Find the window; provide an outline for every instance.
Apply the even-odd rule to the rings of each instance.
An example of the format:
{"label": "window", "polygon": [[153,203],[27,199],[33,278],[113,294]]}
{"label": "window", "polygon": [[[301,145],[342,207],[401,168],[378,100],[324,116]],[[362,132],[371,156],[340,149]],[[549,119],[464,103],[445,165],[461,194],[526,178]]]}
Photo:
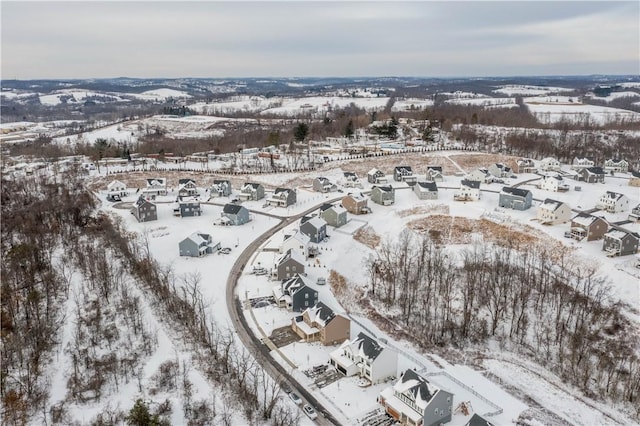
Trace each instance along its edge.
{"label": "window", "polygon": [[308,299],[309,298],[309,294],[307,292],[305,295],[305,299]]}

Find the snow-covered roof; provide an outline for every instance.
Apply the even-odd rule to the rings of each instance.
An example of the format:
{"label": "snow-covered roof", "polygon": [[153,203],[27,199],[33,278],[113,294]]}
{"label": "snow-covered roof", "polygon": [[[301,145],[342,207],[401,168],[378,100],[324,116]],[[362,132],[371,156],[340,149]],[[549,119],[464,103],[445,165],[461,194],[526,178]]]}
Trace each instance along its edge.
{"label": "snow-covered roof", "polygon": [[601,197],[601,199],[607,199],[618,200],[625,196],[623,194],[610,191],[606,191]]}
{"label": "snow-covered roof", "polygon": [[310,224],[317,229],[319,229],[324,226],[326,226],[326,221],[318,216],[314,216],[303,223],[308,223]]}
{"label": "snow-covered roof", "polygon": [[294,229],[292,233],[290,234],[286,234],[284,237],[283,242],[289,240],[291,237],[304,245],[308,245],[310,242],[310,237],[305,234],[304,234],[297,229]]}
{"label": "snow-covered roof", "polygon": [[150,178],[146,179],[147,183],[147,187],[156,186],[166,186],[166,179],[164,178]]}
{"label": "snow-covered roof", "polygon": [[508,194],[521,197],[526,197],[530,192],[529,190],[513,187],[503,187],[501,192]]}
{"label": "snow-covered roof", "polygon": [[597,220],[599,219],[598,217],[588,214],[584,213],[580,213],[572,219],[572,223],[573,223],[584,226],[584,227],[588,227],[592,224]]}
{"label": "snow-covered roof", "polygon": [[183,241],[187,240],[191,240],[199,246],[205,245],[208,244],[208,240],[210,237],[210,235],[197,232],[195,232],[183,240]]}
{"label": "snow-covered roof", "polygon": [[377,174],[383,174],[383,172],[375,168],[372,168],[367,174],[371,176],[373,176]]}
{"label": "snow-covered roof", "polygon": [[305,263],[304,255],[297,250],[293,249],[288,249],[286,253],[285,253],[277,260],[276,264],[279,265],[291,259],[302,265],[306,264]]}
{"label": "snow-covered roof", "polygon": [[324,327],[337,315],[332,310],[322,302],[318,302],[315,306],[307,308],[306,312],[308,315],[311,322],[314,323],[314,322]]}
{"label": "snow-covered roof", "polygon": [[547,198],[547,200],[546,198],[541,206],[539,207],[550,211],[554,211],[558,209],[563,204],[562,202]]}
{"label": "snow-covered roof", "polygon": [[411,369],[407,369],[403,375],[393,387],[395,391],[405,394],[415,401],[416,406],[423,410],[425,409],[436,393],[440,391],[440,388],[434,385]]}
{"label": "snow-covered roof", "polygon": [[116,180],[115,180],[111,182],[107,185],[107,187],[110,191],[111,190],[114,188],[126,188],[126,186],[123,182]]}
{"label": "snow-covered roof", "polygon": [[393,187],[389,185],[385,185],[387,186],[375,186],[371,189],[373,190],[373,188],[378,188],[378,190],[385,192],[389,192],[389,193],[393,192]]}

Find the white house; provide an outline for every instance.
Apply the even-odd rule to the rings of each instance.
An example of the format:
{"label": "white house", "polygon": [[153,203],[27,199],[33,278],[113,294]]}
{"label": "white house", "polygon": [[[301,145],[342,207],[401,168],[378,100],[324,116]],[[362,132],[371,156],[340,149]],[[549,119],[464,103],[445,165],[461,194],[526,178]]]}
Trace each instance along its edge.
{"label": "white house", "polygon": [[617,213],[625,211],[629,209],[630,199],[623,194],[610,191],[606,191],[598,200],[595,207],[601,209],[605,210],[610,213]]}
{"label": "white house", "polygon": [[477,181],[485,183],[489,183],[494,180],[494,176],[492,176],[487,168],[479,168],[474,170],[467,175],[467,179],[474,181]]}
{"label": "white house", "polygon": [[108,194],[111,195],[126,196],[127,194],[127,189],[126,185],[122,182],[117,180],[114,180],[107,185]]}
{"label": "white house", "polygon": [[596,164],[591,160],[587,158],[583,158],[575,157],[573,160],[571,167],[574,170],[578,170],[584,168],[592,167]]}
{"label": "white house", "polygon": [[560,162],[556,159],[552,157],[546,157],[540,161],[539,168],[539,170],[544,171],[560,171],[561,167]]}
{"label": "white house", "polygon": [[355,339],[346,341],[337,349],[330,353],[330,362],[338,371],[347,376],[357,375],[368,380],[373,384],[379,383],[397,374],[397,353],[392,349],[382,344],[365,334],[361,332]]}
{"label": "white house", "polygon": [[145,198],[154,198],[157,196],[162,196],[167,195],[167,183],[165,178],[147,178],[146,181],[146,188],[142,191]]}
{"label": "white house", "polygon": [[610,172],[628,172],[629,168],[629,164],[626,160],[622,159],[607,159],[604,163],[604,170]]}
{"label": "white house", "polygon": [[303,255],[304,259],[309,258],[309,250],[310,238],[306,235],[302,233],[299,229],[295,229],[288,233],[284,235],[284,239],[279,249],[279,252],[284,254],[290,249],[297,251]]}
{"label": "white house", "polygon": [[540,223],[552,225],[564,223],[570,220],[571,216],[571,208],[565,203],[547,198],[539,207],[537,211],[537,218]]}
{"label": "white house", "polygon": [[480,199],[480,181],[474,180],[462,179],[460,188],[454,195],[454,200],[459,201],[476,201]]}
{"label": "white house", "polygon": [[542,190],[550,191],[555,192],[564,192],[569,190],[569,186],[564,180],[561,176],[544,175],[537,183],[537,187]]}

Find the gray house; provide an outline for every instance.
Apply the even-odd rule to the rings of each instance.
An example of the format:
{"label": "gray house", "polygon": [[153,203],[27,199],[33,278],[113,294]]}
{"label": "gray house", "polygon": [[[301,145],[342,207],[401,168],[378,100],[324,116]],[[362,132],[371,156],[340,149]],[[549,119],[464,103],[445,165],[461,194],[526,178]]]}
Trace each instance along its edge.
{"label": "gray house", "polygon": [[145,222],[157,220],[157,206],[154,204],[148,201],[142,196],[140,196],[133,206],[131,212],[136,218],[140,222]]}
{"label": "gray house", "polygon": [[640,239],[640,234],[615,226],[604,235],[603,250],[607,252],[608,255],[613,256],[622,256],[635,254],[638,250]]}
{"label": "gray house", "polygon": [[496,163],[488,167],[488,172],[493,176],[500,178],[510,178],[515,176],[511,168],[502,163]]}
{"label": "gray house", "polygon": [[238,195],[240,199],[245,200],[251,200],[255,201],[260,200],[265,197],[265,190],[263,185],[259,183],[247,183],[242,186],[240,194]]}
{"label": "gray house", "polygon": [[378,402],[385,408],[385,412],[402,424],[410,425],[433,426],[441,425],[451,421],[453,404],[453,394],[438,387],[411,369],[407,369],[393,386],[385,388],[378,397]]}
{"label": "gray house", "polygon": [[310,287],[305,280],[300,274],[294,274],[296,275],[285,280],[278,286],[273,289],[274,297],[280,307],[285,307],[295,312],[302,312],[310,307],[315,306],[318,302],[318,292]]}
{"label": "gray house", "polygon": [[370,170],[367,174],[367,179],[369,183],[375,184],[386,183],[387,181],[386,175],[381,171],[375,168]]}
{"label": "gray house", "polygon": [[312,217],[304,216],[301,219],[300,231],[305,235],[307,235],[312,243],[318,243],[324,240],[326,236],[326,227],[327,223],[322,218],[315,216]]}
{"label": "gray house", "polygon": [[344,181],[344,186],[350,188],[362,188],[362,185],[359,178],[355,172],[345,172],[343,173]]}
{"label": "gray house", "polygon": [[318,177],[313,180],[312,188],[315,192],[319,192],[324,193],[330,192],[337,191],[337,186],[333,183],[326,177]]}
{"label": "gray house", "polygon": [[633,222],[640,220],[640,204],[639,204],[632,208],[630,215],[629,213],[628,220],[631,221],[635,221]]}
{"label": "gray house", "polygon": [[190,179],[179,179],[178,196],[183,197],[195,196],[199,195],[197,189],[196,184],[194,179]]}
{"label": "gray house", "polygon": [[428,166],[427,168],[426,175],[426,179],[427,181],[438,182],[443,182],[444,180],[443,171],[442,166]]}
{"label": "gray house", "polygon": [[233,225],[241,225],[246,223],[250,221],[250,214],[248,209],[241,205],[237,204],[226,204],[223,208],[221,215],[225,223]]}
{"label": "gray house", "polygon": [[210,197],[223,197],[230,196],[232,192],[232,188],[230,180],[214,180],[213,184],[210,189]]}
{"label": "gray house", "polygon": [[584,182],[589,183],[604,183],[605,171],[600,167],[586,167],[588,168],[583,168],[577,171],[575,176],[575,180]]}
{"label": "gray house", "polygon": [[268,204],[279,207],[287,207],[296,203],[296,194],[295,190],[286,188],[276,188],[272,197],[268,200]]}
{"label": "gray house", "polygon": [[370,197],[372,201],[378,204],[386,206],[393,204],[395,201],[395,191],[393,187],[389,185],[383,186],[373,186],[372,188]]}
{"label": "gray house", "polygon": [[438,198],[438,190],[437,185],[435,181],[424,182],[418,181],[413,188],[414,193],[418,196],[419,199],[424,200],[429,200],[429,199],[433,200]]}
{"label": "gray house", "polygon": [[323,204],[320,208],[320,217],[329,225],[337,228],[347,223],[347,210],[343,206],[339,205]]}
{"label": "gray house", "polygon": [[499,206],[516,210],[526,210],[530,208],[532,203],[532,195],[531,191],[524,189],[512,187],[503,187],[501,192],[499,195]]}
{"label": "gray house", "polygon": [[174,205],[173,211],[175,216],[183,217],[187,217],[202,216],[202,211],[200,202],[197,198],[189,197],[178,197],[178,199]]}
{"label": "gray house", "polygon": [[409,166],[396,166],[394,169],[394,181],[410,182],[414,182],[418,179],[413,174],[412,168]]}
{"label": "gray house", "polygon": [[220,243],[218,242],[214,243],[210,234],[199,233],[195,232],[183,240],[179,244],[179,248],[180,256],[199,257],[212,253],[220,249]]}
{"label": "gray house", "polygon": [[273,271],[274,278],[278,280],[284,280],[292,277],[298,274],[303,274],[305,270],[305,260],[302,253],[294,249],[288,249],[285,253],[276,260]]}

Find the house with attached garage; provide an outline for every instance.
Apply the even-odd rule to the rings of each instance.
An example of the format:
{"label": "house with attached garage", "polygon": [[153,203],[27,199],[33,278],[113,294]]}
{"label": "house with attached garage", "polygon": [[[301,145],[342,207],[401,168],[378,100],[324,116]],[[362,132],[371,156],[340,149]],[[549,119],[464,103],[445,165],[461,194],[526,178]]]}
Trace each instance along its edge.
{"label": "house with attached garage", "polygon": [[327,223],[321,218],[317,216],[302,216],[299,230],[305,235],[307,235],[312,243],[318,243],[324,240],[326,236],[326,227]]}
{"label": "house with attached garage", "polygon": [[361,332],[355,339],[347,340],[337,349],[330,353],[330,362],[338,371],[346,376],[358,375],[362,378],[366,379],[374,385],[397,375],[397,354],[393,349]]}
{"label": "house with attached garage", "polygon": [[370,170],[367,174],[367,179],[369,183],[376,184],[387,183],[387,178],[385,174],[381,171],[375,168]]}
{"label": "house with attached garage", "polygon": [[315,192],[325,193],[337,191],[337,186],[326,177],[317,177],[313,180],[312,187]]}
{"label": "house with attached garage", "polygon": [[604,235],[603,250],[606,251],[608,256],[622,256],[636,254],[638,250],[640,239],[640,234],[615,226]]}
{"label": "house with attached garage", "polygon": [[394,180],[409,183],[415,183],[417,179],[413,174],[412,168],[408,166],[396,166],[394,169]]}
{"label": "house with attached garage", "polygon": [[175,204],[173,208],[174,216],[178,216],[183,218],[186,217],[202,216],[202,211],[200,202],[197,197],[178,197]]}
{"label": "house with attached garage", "polygon": [[628,197],[623,194],[610,191],[606,191],[599,199],[596,203],[595,207],[606,211],[610,213],[617,213],[626,211],[629,209],[630,201]]}
{"label": "house with attached garage", "polygon": [[279,249],[279,253],[286,253],[290,250],[296,251],[300,253],[304,259],[308,258],[310,254],[310,238],[299,230],[295,229],[290,232],[284,235],[283,241]]}
{"label": "house with attached garage", "polygon": [[533,160],[529,158],[521,158],[516,161],[517,173],[534,173],[538,170],[537,169]]}
{"label": "house with attached garage", "polygon": [[541,224],[550,225],[565,223],[571,219],[571,209],[568,204],[562,202],[547,198],[543,202],[538,208],[537,213],[537,219]]}
{"label": "house with attached garage", "polygon": [[292,320],[292,330],[306,342],[320,341],[324,345],[332,345],[343,342],[350,338],[350,321],[348,317],[336,313],[322,302],[318,302],[317,304],[304,310],[301,315],[295,316]]}
{"label": "house with attached garage", "polygon": [[306,279],[299,274],[296,274],[290,278],[283,280],[280,285],[274,287],[273,290],[274,299],[279,306],[295,312],[301,312],[308,308],[318,304],[318,292],[310,287]]}
{"label": "house with attached garage", "polygon": [[342,199],[341,204],[349,213],[357,215],[370,213],[372,210],[367,206],[368,200],[364,195],[360,193],[358,194],[350,193]]}
{"label": "house with attached garage", "polygon": [[629,186],[640,187],[640,172],[632,171],[631,172],[631,176],[629,180]]}
{"label": "house with attached garage", "polygon": [[195,232],[186,238],[179,243],[179,250],[180,256],[197,257],[201,257],[214,252],[220,249],[220,243],[216,242],[214,243],[211,235],[209,234]]}
{"label": "house with attached garage", "polygon": [[492,183],[496,178],[490,174],[487,168],[478,168],[469,173],[466,178],[470,180],[486,183]]}
{"label": "house with attached garage", "polygon": [[157,220],[157,206],[153,203],[147,200],[141,195],[131,208],[131,212],[138,221],[139,222],[145,222]]}
{"label": "house with attached garage", "polygon": [[232,195],[232,188],[230,180],[214,180],[214,181],[210,189],[210,197],[226,197]]}
{"label": "house with attached garage", "polygon": [[270,205],[280,207],[287,207],[296,203],[296,191],[292,189],[284,188],[276,188],[271,198],[268,199],[267,203]]}
{"label": "house with attached garage", "polygon": [[413,188],[414,193],[418,196],[419,199],[424,200],[434,200],[438,198],[438,189],[437,185],[435,181],[431,181],[425,182],[418,181]]}
{"label": "house with attached garage", "polygon": [[263,199],[265,195],[265,190],[263,185],[259,183],[254,183],[250,182],[244,184],[241,188],[240,194],[237,196],[242,200],[246,200],[244,201],[250,200],[255,201]]}
{"label": "house with attached garage", "polygon": [[609,225],[605,219],[586,213],[580,212],[571,221],[570,237],[579,241],[584,240],[589,241],[598,240],[602,238],[609,228]]}
{"label": "house with attached garage", "polygon": [[222,221],[224,224],[235,225],[235,226],[242,225],[249,222],[251,218],[249,210],[245,207],[239,204],[227,203],[223,208],[221,215]]}
{"label": "house with attached garage", "polygon": [[502,163],[495,163],[488,167],[488,173],[497,178],[510,178],[515,176],[511,168]]}
{"label": "house with attached garage", "polygon": [[464,426],[499,426],[487,420],[483,417],[479,415],[475,412],[472,417],[470,419]]}
{"label": "house with attached garage", "polygon": [[443,182],[444,180],[442,166],[428,166],[427,168],[426,175],[425,179],[428,181],[435,182]]}
{"label": "house with attached garage", "polygon": [[585,157],[579,158],[581,157],[575,157],[572,162],[571,169],[575,170],[579,170],[584,168],[593,167],[595,166],[595,162],[590,159]]}
{"label": "house with attached garage", "polygon": [[382,390],[378,397],[378,402],[384,407],[385,412],[403,425],[418,426],[435,426],[444,424],[451,421],[453,406],[453,394],[444,390],[430,382],[412,369],[407,369],[393,385]]}
{"label": "house with attached garage", "polygon": [[349,188],[362,188],[362,184],[359,178],[355,172],[344,172],[343,175],[343,183],[344,187]]}
{"label": "house with attached garage", "polygon": [[516,210],[525,210],[530,208],[532,203],[532,195],[531,191],[524,189],[513,187],[503,187],[499,195],[499,207],[508,208]]}
{"label": "house with attached garage", "polygon": [[622,159],[607,159],[604,163],[604,170],[607,172],[628,172],[629,168],[629,164],[626,160]]}
{"label": "house with attached garage", "polygon": [[372,187],[370,197],[372,201],[378,204],[386,206],[394,204],[395,200],[395,192],[394,188],[390,185],[380,186],[376,185]]}
{"label": "house with attached garage", "polygon": [[574,178],[575,180],[584,182],[589,183],[604,183],[605,173],[603,169],[599,167],[589,167],[578,170]]}
{"label": "house with attached garage", "polygon": [[124,196],[128,195],[128,193],[126,185],[120,181],[116,180],[114,180],[107,185],[108,196],[112,196],[117,195],[120,197],[124,197]]}
{"label": "house with attached garage", "polygon": [[629,213],[628,219],[629,221],[636,222],[639,220],[640,220],[640,204],[638,204],[632,209],[630,215]]}
{"label": "house with attached garage", "polygon": [[285,253],[276,260],[273,271],[273,276],[278,280],[284,280],[296,276],[296,274],[303,274],[305,271],[306,260],[303,254],[297,250],[293,249],[288,249]]}
{"label": "house with attached garage", "polygon": [[553,175],[546,175],[539,179],[536,184],[539,189],[554,192],[567,192],[570,188],[568,184],[567,184],[561,176]]}
{"label": "house with attached garage", "polygon": [[190,179],[179,179],[178,196],[183,197],[199,196],[197,189],[196,184],[194,179]]}
{"label": "house with attached garage", "polygon": [[480,181],[467,179],[462,179],[460,188],[454,195],[454,201],[476,201],[480,199]]}
{"label": "house with attached garage", "polygon": [[347,222],[347,210],[341,205],[323,204],[320,208],[320,217],[325,220],[328,225],[338,228],[346,224]]}
{"label": "house with attached garage", "polygon": [[560,162],[556,159],[552,157],[546,157],[541,160],[539,164],[539,170],[542,171],[559,171],[561,170],[561,166]]}
{"label": "house with attached garage", "polygon": [[146,188],[143,189],[143,195],[147,198],[155,199],[156,196],[163,196],[167,195],[167,184],[165,178],[147,178],[146,181]]}

